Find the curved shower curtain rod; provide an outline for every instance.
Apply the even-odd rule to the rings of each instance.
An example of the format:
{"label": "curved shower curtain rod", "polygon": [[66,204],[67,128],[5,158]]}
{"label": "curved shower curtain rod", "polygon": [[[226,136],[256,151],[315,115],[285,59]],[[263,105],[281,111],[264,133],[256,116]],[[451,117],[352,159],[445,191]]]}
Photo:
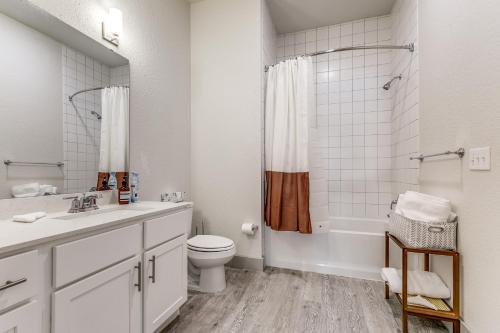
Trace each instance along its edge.
{"label": "curved shower curtain rod", "polygon": [[67,98],[69,98],[69,101],[72,101],[75,96],[82,93],[92,91],[101,90],[106,88],[115,87],[124,87],[129,88],[129,86],[127,85],[114,85],[110,86],[107,86],[92,88],[81,90],[76,92]]}
{"label": "curved shower curtain rod", "polygon": [[[315,56],[332,53],[344,51],[364,50],[375,49],[406,49],[410,52],[414,52],[414,43],[410,43],[405,45],[383,45],[363,46],[345,47],[316,52],[302,55],[293,57],[294,58],[302,57],[307,56]],[[266,64],[265,69],[266,73],[270,67],[275,65],[267,66]]]}
{"label": "curved shower curtain rod", "polygon": [[[77,108],[73,102],[73,99],[76,95],[87,92],[101,90],[106,88],[115,87],[122,87],[129,88],[129,86],[127,85],[116,85],[112,86],[108,86],[100,87],[85,89],[76,92],[67,98],[69,99],[69,100],[76,112],[78,112]],[[98,120],[101,120],[102,116],[98,113],[94,111],[91,111],[91,114],[95,115]]]}

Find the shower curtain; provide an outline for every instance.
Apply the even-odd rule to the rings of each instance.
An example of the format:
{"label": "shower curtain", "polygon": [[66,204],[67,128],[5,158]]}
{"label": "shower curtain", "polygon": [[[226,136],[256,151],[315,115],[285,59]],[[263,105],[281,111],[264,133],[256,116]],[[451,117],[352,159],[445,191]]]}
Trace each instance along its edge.
{"label": "shower curtain", "polygon": [[267,85],[265,109],[265,129],[266,193],[265,216],[266,224],[274,230],[285,231],[298,231],[302,233],[312,233],[311,221],[309,210],[309,177],[308,152],[309,130],[308,117],[314,108],[313,69],[311,57],[298,57],[300,58],[285,61],[269,68],[267,79]]}
{"label": "shower curtain", "polygon": [[106,183],[109,179],[109,172],[116,172],[117,184],[119,187],[123,178],[127,176],[128,171],[129,151],[129,88],[125,87],[109,87],[103,89],[101,95],[102,114],[101,127],[100,153],[98,183],[98,189],[105,189]]}

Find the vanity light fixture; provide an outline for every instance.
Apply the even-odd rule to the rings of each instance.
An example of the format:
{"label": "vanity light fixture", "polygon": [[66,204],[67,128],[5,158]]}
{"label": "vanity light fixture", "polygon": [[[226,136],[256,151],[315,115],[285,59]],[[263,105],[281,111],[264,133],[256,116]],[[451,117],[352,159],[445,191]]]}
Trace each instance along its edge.
{"label": "vanity light fixture", "polygon": [[107,20],[102,23],[102,38],[107,41],[117,46],[119,45],[119,39],[122,34],[123,22],[123,18],[122,11],[116,8],[109,8],[109,14]]}

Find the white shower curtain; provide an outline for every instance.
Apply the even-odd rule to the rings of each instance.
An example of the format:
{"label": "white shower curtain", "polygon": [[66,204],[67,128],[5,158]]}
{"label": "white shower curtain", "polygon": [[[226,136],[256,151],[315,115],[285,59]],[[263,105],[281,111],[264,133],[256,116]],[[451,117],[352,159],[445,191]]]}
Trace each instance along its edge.
{"label": "white shower curtain", "polygon": [[266,171],[266,224],[275,230],[288,231],[298,231],[302,233],[312,233],[309,209],[309,165],[308,161],[309,133],[309,117],[314,108],[313,67],[311,57],[298,57],[300,58],[285,61],[269,68],[267,83],[265,119],[265,149]]}
{"label": "white shower curtain", "polygon": [[129,88],[125,87],[110,87],[102,90],[101,100],[102,108],[101,133],[100,152],[99,171],[104,173],[111,172],[128,172],[129,150]]}

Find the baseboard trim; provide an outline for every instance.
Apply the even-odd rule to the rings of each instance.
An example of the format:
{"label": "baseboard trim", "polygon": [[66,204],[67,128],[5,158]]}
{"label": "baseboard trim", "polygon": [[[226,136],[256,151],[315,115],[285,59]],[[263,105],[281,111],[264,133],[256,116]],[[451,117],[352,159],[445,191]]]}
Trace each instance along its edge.
{"label": "baseboard trim", "polygon": [[166,320],[155,332],[161,332],[169,326],[174,323],[174,321],[178,318],[180,314],[180,310],[178,310]]}
{"label": "baseboard trim", "polygon": [[464,333],[472,333],[472,330],[467,326],[463,320],[461,320],[461,332]]}
{"label": "baseboard trim", "polygon": [[264,267],[264,259],[262,258],[255,258],[240,256],[234,256],[232,260],[227,264],[230,267],[242,269],[246,269],[259,271],[263,271]]}

